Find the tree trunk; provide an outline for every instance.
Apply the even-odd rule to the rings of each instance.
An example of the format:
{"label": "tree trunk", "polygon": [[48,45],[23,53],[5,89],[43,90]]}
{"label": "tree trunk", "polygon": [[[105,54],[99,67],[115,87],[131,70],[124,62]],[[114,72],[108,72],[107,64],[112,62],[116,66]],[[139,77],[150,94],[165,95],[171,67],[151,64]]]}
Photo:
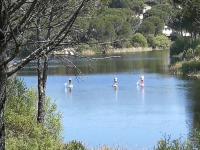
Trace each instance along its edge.
{"label": "tree trunk", "polygon": [[38,64],[37,62],[38,67],[37,65],[38,69],[37,67],[38,77],[38,112],[37,119],[38,123],[43,123],[44,121],[44,115],[45,117],[43,106],[44,108],[44,99],[43,101],[44,94],[42,80],[42,71],[41,62],[41,58],[38,58]]}
{"label": "tree trunk", "polygon": [[37,119],[38,123],[44,123],[45,113],[45,107],[46,91],[46,83],[47,79],[48,63],[48,57],[46,56],[44,56],[44,63],[42,67],[42,65],[41,58],[38,59],[38,114]]}
{"label": "tree trunk", "polygon": [[[0,150],[4,150],[5,148],[5,127],[4,112],[4,108],[6,100],[6,86],[7,78],[6,69],[7,69],[6,65],[1,65],[0,68]],[[7,54],[3,54],[4,52],[1,54],[0,55],[0,62],[4,62],[6,57],[4,56]]]}

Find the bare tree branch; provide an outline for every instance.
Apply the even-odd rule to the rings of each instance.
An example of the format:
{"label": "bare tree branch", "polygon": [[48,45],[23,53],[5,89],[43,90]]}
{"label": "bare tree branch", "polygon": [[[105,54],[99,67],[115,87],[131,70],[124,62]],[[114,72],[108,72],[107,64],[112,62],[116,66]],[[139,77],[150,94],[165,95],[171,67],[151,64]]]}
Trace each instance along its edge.
{"label": "bare tree branch", "polygon": [[[30,16],[30,15],[33,11],[38,1],[39,0],[33,0],[33,1],[28,10],[23,17],[19,23],[15,26],[13,30],[14,34],[17,34],[19,30],[20,31],[21,31],[22,25],[27,21]],[[10,41],[11,37],[12,36],[8,36],[8,38],[7,42]]]}
{"label": "bare tree branch", "polygon": [[[12,75],[22,68],[31,61],[38,58],[39,57],[41,57],[41,54],[45,52],[47,54],[48,54],[54,50],[55,50],[56,47],[63,41],[70,31],[70,30],[76,19],[79,13],[84,6],[85,3],[89,1],[90,0],[83,0],[81,4],[78,8],[74,13],[66,24],[54,38],[48,43],[44,45],[37,49],[24,59],[16,66],[12,66],[11,70],[8,72],[7,73],[8,76],[10,76]],[[50,50],[45,50],[48,48],[46,47],[52,47],[48,49]]]}

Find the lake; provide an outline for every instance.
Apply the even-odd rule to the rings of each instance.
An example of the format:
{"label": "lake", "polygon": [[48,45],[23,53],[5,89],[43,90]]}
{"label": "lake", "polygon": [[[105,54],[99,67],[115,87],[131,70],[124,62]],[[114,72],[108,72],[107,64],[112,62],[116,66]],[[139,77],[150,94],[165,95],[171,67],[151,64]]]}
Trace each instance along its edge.
{"label": "lake", "polygon": [[[88,58],[81,60],[73,60],[83,74],[77,76],[72,75],[77,72],[58,63],[50,65],[47,86],[47,93],[58,106],[58,111],[62,113],[63,131],[63,137],[65,142],[76,140],[82,141],[87,147],[98,147],[103,145],[107,145],[111,147],[121,147],[129,149],[151,149],[161,138],[170,137],[173,139],[180,138],[185,139],[193,128],[198,128],[200,99],[200,82],[179,78],[170,74],[168,70],[168,66],[170,62],[169,55],[169,51],[155,51],[123,55],[119,58],[103,59],[98,59],[92,60]],[[28,87],[37,88],[37,78],[34,67],[31,65],[21,71],[19,75],[24,80]],[[74,88],[71,93],[65,89],[64,83],[70,78],[72,78]],[[145,76],[145,87],[140,89],[136,84],[141,74]],[[115,75],[118,79],[119,83],[119,90],[114,90],[112,86]]]}

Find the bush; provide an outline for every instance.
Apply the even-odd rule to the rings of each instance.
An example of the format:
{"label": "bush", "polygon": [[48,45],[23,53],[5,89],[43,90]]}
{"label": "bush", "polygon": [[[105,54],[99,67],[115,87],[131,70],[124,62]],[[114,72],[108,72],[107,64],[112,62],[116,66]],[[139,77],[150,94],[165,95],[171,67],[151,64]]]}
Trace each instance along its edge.
{"label": "bush", "polygon": [[159,35],[155,37],[155,46],[159,48],[165,49],[169,49],[171,41],[168,39],[169,38],[163,35]]}
{"label": "bush", "polygon": [[196,73],[200,71],[200,62],[198,61],[189,61],[191,62],[186,62],[182,64],[182,70],[183,74]]}
{"label": "bush", "polygon": [[194,51],[194,52],[196,56],[200,56],[200,45],[197,45]]}
{"label": "bush", "polygon": [[183,52],[183,58],[187,60],[189,60],[193,58],[194,58],[195,54],[193,49],[189,48],[191,49],[189,49]]}
{"label": "bush", "polygon": [[129,6],[127,2],[128,1],[122,0],[112,0],[110,3],[110,7],[113,8],[128,8]]}
{"label": "bush", "polygon": [[142,34],[138,33],[137,33],[134,35],[133,36],[131,39],[131,44],[135,47],[147,47],[148,46],[147,41],[147,40]]}
{"label": "bush", "polygon": [[152,16],[154,16],[158,17],[162,20],[166,22],[164,23],[167,23],[169,19],[170,14],[172,9],[170,5],[166,4],[158,4],[160,5],[156,5],[151,8],[153,9],[148,10],[145,14],[145,18]]}
{"label": "bush", "polygon": [[151,16],[147,18],[146,17],[145,21],[149,21],[150,22],[154,25],[155,29],[155,31],[154,35],[157,35],[162,33],[164,26],[164,21],[158,17],[154,16]]}
{"label": "bush", "polygon": [[120,41],[116,41],[111,45],[115,48],[128,48],[132,47],[131,42],[128,40],[118,40]]}
{"label": "bush", "polygon": [[200,148],[200,131],[198,129],[194,129],[190,134],[189,138],[184,141],[180,140],[182,139],[171,140],[170,138],[166,139],[166,138],[159,141],[157,145],[154,149],[155,150],[199,150]]}
{"label": "bush", "polygon": [[77,141],[73,141],[65,145],[64,149],[67,150],[86,150],[86,149],[82,143]]}
{"label": "bush", "polygon": [[90,50],[91,49],[90,45],[86,44],[81,44],[80,46],[79,44],[77,51],[80,52],[84,51],[85,50]]}
{"label": "bush", "polygon": [[56,105],[50,102],[50,99],[47,99],[45,108],[46,110],[45,122],[44,125],[38,124],[36,116],[37,116],[37,96],[35,92],[26,88],[23,82],[18,80],[9,81],[8,86],[8,94],[7,92],[8,99],[5,106],[5,114],[6,136],[6,149],[13,149],[17,150],[26,149],[63,149],[62,139],[61,134],[61,118],[60,114],[56,112]]}
{"label": "bush", "polygon": [[152,22],[148,21],[143,21],[138,30],[138,31],[144,35],[151,35],[149,34],[154,35],[155,33],[155,29],[156,31],[155,26]]}
{"label": "bush", "polygon": [[155,146],[154,150],[192,150],[194,148],[191,142],[187,141],[189,142],[181,142],[181,140],[176,140],[170,141],[170,139],[163,139],[165,140],[160,140],[156,147]]}
{"label": "bush", "polygon": [[170,50],[171,55],[177,55],[185,50],[189,49],[190,42],[188,41],[191,41],[187,38],[182,37],[178,37],[175,42],[171,45]]}
{"label": "bush", "polygon": [[157,48],[156,47],[155,37],[152,35],[148,35],[147,38],[148,46],[153,48]]}
{"label": "bush", "polygon": [[142,0],[132,1],[134,0],[110,0],[110,2],[109,7],[114,8],[128,8],[137,13],[142,13],[142,10],[144,5],[144,1]]}
{"label": "bush", "polygon": [[185,51],[186,50],[191,49],[189,48],[193,49],[197,48],[197,47],[200,43],[200,39],[195,40],[191,40],[191,38],[189,37],[178,37],[175,42],[171,45],[170,50],[171,55],[178,55],[180,53]]}

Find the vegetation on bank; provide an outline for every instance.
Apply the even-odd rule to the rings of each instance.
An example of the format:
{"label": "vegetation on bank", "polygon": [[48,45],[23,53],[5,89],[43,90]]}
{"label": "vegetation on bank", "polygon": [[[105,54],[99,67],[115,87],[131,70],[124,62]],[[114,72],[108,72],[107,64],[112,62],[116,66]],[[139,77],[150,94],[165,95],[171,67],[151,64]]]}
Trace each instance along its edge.
{"label": "vegetation on bank", "polygon": [[[147,47],[151,47],[154,49],[169,49],[169,44],[162,43],[161,40],[170,43],[170,39],[163,35],[162,33],[164,26],[168,24],[171,15],[173,10],[171,3],[167,0],[158,1],[154,0],[153,2],[149,3],[149,1],[143,0],[95,0],[91,6],[85,10],[83,10],[87,12],[90,7],[91,12],[84,17],[78,17],[75,23],[75,28],[70,33],[71,42],[72,41],[76,42],[70,45],[63,45],[62,48],[63,49],[71,47],[75,49],[75,50],[84,54],[84,51],[92,50],[96,53],[104,53],[108,49],[137,47],[138,46]],[[27,48],[18,55],[26,56],[31,52],[34,47],[25,47]],[[138,36],[138,34],[142,34],[144,38],[134,43],[132,39],[136,36]],[[148,10],[144,10],[147,6],[152,8]],[[41,39],[43,39],[43,29],[41,32]],[[51,36],[53,37],[55,33],[52,31]],[[79,15],[82,16],[82,13]],[[141,19],[141,15],[143,16]]]}
{"label": "vegetation on bank", "polygon": [[61,131],[62,131],[61,118],[60,114],[56,110],[56,105],[54,104],[48,99],[46,103],[46,117],[44,125],[38,124],[37,121],[37,94],[32,90],[27,89],[22,81],[18,80],[12,80],[14,81],[9,81],[8,86],[8,94],[7,92],[8,100],[6,103],[5,122],[6,120],[6,149],[34,149],[46,149],[47,147],[50,149],[60,149],[64,146],[62,144]]}
{"label": "vegetation on bank", "polygon": [[185,76],[199,78],[200,68],[200,39],[193,39],[190,37],[178,37],[171,47],[171,55],[172,57],[175,56],[177,60],[178,59],[175,63],[171,65],[171,71],[175,73],[176,74],[180,74]]}
{"label": "vegetation on bank", "polygon": [[63,150],[86,150],[81,142],[73,141],[65,145],[62,138],[62,129],[61,116],[59,112],[57,112],[56,105],[48,98],[45,105],[46,112],[45,119],[45,123],[40,125],[37,121],[37,95],[35,91],[27,88],[21,80],[16,79],[14,80],[10,80],[8,84],[7,94],[8,98],[6,105],[5,119],[6,125],[6,150],[17,150],[28,149],[32,150],[43,149],[49,149],[56,150],[56,149]]}
{"label": "vegetation on bank", "polygon": [[[167,0],[159,1],[154,0],[153,2],[149,3],[149,1],[143,0],[96,0],[88,4],[88,6],[80,13],[80,17],[76,19],[74,27],[69,34],[70,38],[69,42],[74,41],[70,44],[63,45],[55,50],[61,50],[67,48],[71,48],[80,53],[84,55],[85,54],[90,53],[90,55],[95,54],[106,53],[107,50],[112,49],[119,49],[135,47],[139,46],[150,47],[153,49],[169,49],[169,44],[166,44],[159,41],[158,37],[161,37],[169,43],[170,43],[170,39],[163,35],[162,33],[164,26],[168,24],[170,16],[173,11],[171,3]],[[22,58],[30,54],[38,46],[35,44],[31,44],[32,42],[37,41],[35,36],[36,31],[30,27],[31,31],[27,33],[27,39],[28,45],[23,47],[17,56],[18,57]],[[42,41],[45,41],[46,27],[47,29],[48,24],[42,23],[42,27],[39,39]],[[145,40],[133,43],[132,38],[138,34],[142,34]],[[58,29],[56,27],[55,30],[51,32],[51,38],[56,34]],[[152,9],[143,12],[148,5]],[[66,17],[67,14],[63,14],[62,18]],[[57,24],[56,20],[51,24]],[[147,40],[147,44],[142,42]],[[29,25],[35,26],[34,24]],[[41,22],[46,22],[45,20]],[[143,18],[140,16],[143,15]]]}
{"label": "vegetation on bank", "polygon": [[[175,5],[176,9],[176,10],[173,16],[172,21],[170,21],[170,26],[174,29],[176,30],[178,36],[175,36],[173,40],[174,40],[173,44],[172,44],[170,49],[171,55],[178,59],[175,64],[172,64],[171,69],[174,73],[194,78],[200,78],[200,36],[199,38],[200,32],[200,27],[199,29],[200,21],[199,13],[200,9],[200,2],[195,0],[189,0],[191,1],[185,0],[187,1],[176,1]],[[187,37],[186,35],[187,32]]]}
{"label": "vegetation on bank", "polygon": [[[84,20],[84,29],[84,33],[79,38],[81,43],[89,43],[87,44],[80,44],[78,47],[78,51],[83,52],[81,51],[88,50],[93,50],[97,52],[106,52],[107,49],[116,48],[144,47],[149,47],[161,49],[165,49],[169,48],[170,40],[166,36],[162,35],[162,33],[164,26],[168,22],[172,9],[170,3],[166,0],[160,2],[154,1],[154,3],[148,4],[147,1],[141,0],[102,0],[97,3],[95,9],[95,13],[88,20]],[[143,13],[144,9],[148,5],[153,8]],[[142,19],[138,16],[143,15]],[[161,42],[166,40],[166,43]]]}

